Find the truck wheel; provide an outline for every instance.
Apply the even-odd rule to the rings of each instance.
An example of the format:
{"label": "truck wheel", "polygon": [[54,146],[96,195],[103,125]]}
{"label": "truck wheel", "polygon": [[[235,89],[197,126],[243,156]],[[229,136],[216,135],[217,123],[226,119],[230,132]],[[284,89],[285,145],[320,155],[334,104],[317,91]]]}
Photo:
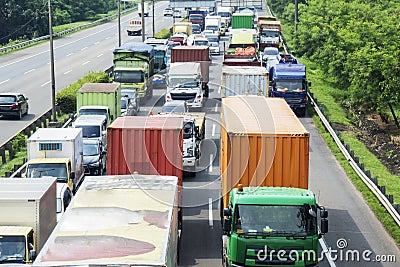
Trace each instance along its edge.
{"label": "truck wheel", "polygon": [[298,109],[297,112],[298,116],[303,117],[305,116],[306,112],[306,108],[300,108],[302,109]]}
{"label": "truck wheel", "polygon": [[208,98],[209,96],[209,86],[207,85],[205,89],[204,96],[204,97]]}

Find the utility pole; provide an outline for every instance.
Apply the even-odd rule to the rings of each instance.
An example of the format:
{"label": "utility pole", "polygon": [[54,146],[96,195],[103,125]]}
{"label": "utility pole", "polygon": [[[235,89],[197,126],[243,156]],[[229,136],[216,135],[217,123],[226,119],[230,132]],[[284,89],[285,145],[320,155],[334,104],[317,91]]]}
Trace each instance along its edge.
{"label": "utility pole", "polygon": [[121,0],[118,0],[118,47],[122,46],[121,45]]}
{"label": "utility pole", "polygon": [[51,2],[51,0],[48,0],[48,4],[49,22],[49,26],[50,46],[50,56],[51,76],[51,86],[52,106],[52,121],[55,122],[57,121],[56,115],[55,98],[56,98],[55,93],[55,80],[54,61],[54,57],[53,40],[52,21]]}
{"label": "utility pole", "polygon": [[153,0],[152,13],[152,32],[153,30],[152,34],[153,38],[155,35],[155,0]]}
{"label": "utility pole", "polygon": [[295,23],[294,21],[295,25],[295,31],[297,34],[298,15],[298,0],[295,0],[295,19],[294,17]]}
{"label": "utility pole", "polygon": [[141,11],[142,27],[142,42],[146,41],[145,40],[145,21],[144,16],[145,18],[144,9],[144,0],[141,0]]}

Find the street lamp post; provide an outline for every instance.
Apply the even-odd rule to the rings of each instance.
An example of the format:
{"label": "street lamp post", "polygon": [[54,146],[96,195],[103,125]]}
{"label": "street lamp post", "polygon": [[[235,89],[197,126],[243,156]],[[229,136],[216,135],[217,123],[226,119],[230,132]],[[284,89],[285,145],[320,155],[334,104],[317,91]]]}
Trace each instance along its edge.
{"label": "street lamp post", "polygon": [[121,13],[120,2],[122,1],[118,0],[118,47],[122,46],[121,45]]}
{"label": "street lamp post", "polygon": [[55,122],[57,121],[56,115],[55,98],[55,80],[54,61],[54,57],[53,40],[52,21],[51,2],[52,1],[48,0],[48,4],[49,22],[49,26],[50,46],[50,56],[51,76],[51,83],[52,109],[52,121]]}

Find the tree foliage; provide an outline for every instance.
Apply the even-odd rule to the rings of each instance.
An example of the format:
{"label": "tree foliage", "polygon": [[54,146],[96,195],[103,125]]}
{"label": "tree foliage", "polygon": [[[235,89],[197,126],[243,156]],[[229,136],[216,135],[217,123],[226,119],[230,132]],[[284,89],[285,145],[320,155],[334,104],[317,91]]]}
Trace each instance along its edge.
{"label": "tree foliage", "polygon": [[[44,0],[2,0],[0,3],[0,44],[7,44],[10,40],[25,39],[29,39],[40,36],[47,35],[49,31],[48,26],[48,1]],[[53,26],[85,20],[95,19],[97,15],[107,13],[111,10],[115,10],[118,3],[114,0],[82,0],[78,1],[68,0],[51,0]]]}
{"label": "tree foliage", "polygon": [[[353,109],[368,111],[375,110],[381,113],[391,112],[395,119],[394,109],[400,109],[400,92],[399,88],[400,76],[400,53],[399,49],[400,31],[400,8],[397,1],[343,0],[322,1],[318,0],[307,0],[307,5],[299,4],[299,20],[297,33],[292,26],[293,39],[290,43],[292,48],[299,54],[308,58],[317,63],[320,67],[338,87],[345,91],[348,98],[343,100]],[[280,0],[269,0],[272,8],[284,24],[293,25],[294,1]]]}

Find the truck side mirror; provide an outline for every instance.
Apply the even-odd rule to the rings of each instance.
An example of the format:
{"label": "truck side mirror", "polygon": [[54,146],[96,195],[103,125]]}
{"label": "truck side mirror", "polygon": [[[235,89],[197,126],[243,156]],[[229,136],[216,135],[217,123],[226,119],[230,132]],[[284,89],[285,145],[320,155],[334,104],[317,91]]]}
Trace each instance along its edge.
{"label": "truck side mirror", "polygon": [[195,126],[195,132],[197,132],[198,134],[199,130],[199,126]]}
{"label": "truck side mirror", "polygon": [[223,228],[224,234],[229,234],[231,230],[231,219],[229,218],[225,218],[223,224]]}
{"label": "truck side mirror", "polygon": [[114,116],[112,115],[110,115],[111,122],[112,121],[114,120]]}
{"label": "truck side mirror", "polygon": [[230,217],[232,214],[232,212],[230,208],[224,208],[223,213],[224,216],[226,216]]}
{"label": "truck side mirror", "polygon": [[320,231],[321,229],[321,234],[326,234],[328,231],[328,219],[324,218],[322,218],[321,221],[321,226]]}
{"label": "truck side mirror", "polygon": [[328,211],[324,208],[320,210],[320,217],[325,219],[328,218]]}
{"label": "truck side mirror", "polygon": [[71,180],[74,180],[75,178],[75,172],[71,172],[70,177]]}
{"label": "truck side mirror", "polygon": [[309,80],[308,85],[308,87],[311,87],[311,82]]}

